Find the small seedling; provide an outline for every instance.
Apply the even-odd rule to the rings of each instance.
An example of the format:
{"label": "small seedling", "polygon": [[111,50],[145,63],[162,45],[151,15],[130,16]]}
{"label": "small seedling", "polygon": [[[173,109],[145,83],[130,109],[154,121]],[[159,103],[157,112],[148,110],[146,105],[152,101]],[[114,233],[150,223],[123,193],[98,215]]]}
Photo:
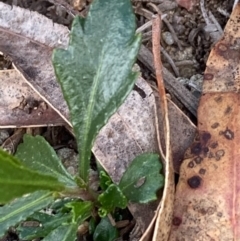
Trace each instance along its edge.
{"label": "small seedling", "polygon": [[[68,49],[56,49],[53,53],[53,64],[57,78],[61,86],[63,94],[69,108],[71,121],[77,141],[79,154],[79,174],[74,177],[67,172],[52,147],[40,136],[33,137],[26,134],[23,139],[23,143],[19,145],[15,157],[0,150],[0,181],[1,185],[0,194],[0,203],[5,205],[0,208],[0,236],[3,236],[8,228],[16,225],[21,239],[30,240],[40,237],[45,241],[55,240],[70,241],[76,240],[76,234],[79,227],[87,222],[88,226],[88,233],[92,235],[93,241],[110,241],[118,238],[118,232],[108,219],[108,215],[114,216],[116,208],[125,209],[129,201],[133,202],[146,203],[157,199],[156,191],[163,186],[163,177],[160,173],[162,167],[157,154],[143,154],[134,159],[118,184],[113,183],[109,176],[103,171],[99,171],[100,185],[101,192],[92,191],[89,184],[90,157],[93,144],[97,134],[123,102],[133,88],[138,74],[132,71],[141,42],[141,36],[135,34],[135,19],[130,0],[94,0],[90,8],[87,18],[76,17],[73,21]],[[21,221],[37,221],[40,226],[34,227],[21,226]],[[54,211],[50,213],[42,212],[44,208]]]}

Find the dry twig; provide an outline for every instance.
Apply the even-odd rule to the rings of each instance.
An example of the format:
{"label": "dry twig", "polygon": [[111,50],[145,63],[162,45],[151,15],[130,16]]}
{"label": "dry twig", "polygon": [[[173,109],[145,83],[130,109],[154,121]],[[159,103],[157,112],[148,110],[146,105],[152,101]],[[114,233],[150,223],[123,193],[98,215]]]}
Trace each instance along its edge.
{"label": "dry twig", "polygon": [[134,10],[135,14],[137,14],[144,17],[149,20],[151,21],[152,19],[153,13],[148,10],[144,8],[136,8],[135,6]]}
{"label": "dry twig", "polygon": [[[175,31],[172,26],[169,22],[165,17],[163,17],[161,18],[168,28],[171,33],[174,40],[180,50],[182,50],[182,47],[180,42],[175,32]],[[160,10],[156,5],[152,3],[148,3],[147,5],[151,7],[161,16],[162,16],[162,14]]]}
{"label": "dry twig", "polygon": [[56,5],[60,6],[65,9],[67,13],[71,15],[73,17],[77,15],[82,15],[77,11],[69,4],[67,2],[63,0],[46,0],[49,2],[55,5]]}
{"label": "dry twig", "polygon": [[[197,113],[198,102],[198,98],[197,98],[180,83],[164,66],[163,68],[163,72],[166,88],[170,94],[176,97],[188,110],[191,113],[196,117]],[[138,60],[141,62],[149,69],[154,73],[155,70],[153,62],[153,56],[151,52],[143,45],[142,44],[138,55]]]}
{"label": "dry twig", "polygon": [[207,25],[211,24],[211,22],[206,11],[204,4],[204,0],[200,0],[200,6],[202,14],[203,17]]}
{"label": "dry twig", "polygon": [[[161,200],[161,205],[158,206],[156,224],[152,240],[167,240],[170,230],[170,222],[167,223],[164,219],[164,225],[162,221],[164,216],[168,216],[167,220],[171,220],[172,216],[173,204],[174,196],[174,179],[172,163],[172,159],[170,147],[170,127],[168,115],[168,110],[167,99],[164,84],[162,72],[162,65],[160,55],[160,43],[161,23],[161,19],[158,14],[153,20],[153,39],[152,37],[153,48],[154,62],[159,93],[161,110],[163,118],[163,123],[165,142],[165,187],[163,191],[162,202]],[[165,224],[164,231],[160,230],[158,225],[162,224],[161,225],[161,229]]]}
{"label": "dry twig", "polygon": [[148,28],[152,26],[152,20],[151,20],[147,22],[136,30],[136,33],[138,33],[142,32]]}
{"label": "dry twig", "polygon": [[[160,54],[160,43],[161,23],[161,19],[159,15],[157,15],[153,20],[153,33],[152,37],[153,49],[154,63],[156,75],[156,77],[158,85],[158,89],[160,97],[160,104],[163,114],[163,120],[164,124],[163,125],[164,129],[165,145],[166,150],[165,153],[165,161],[167,165],[167,162],[168,164],[170,152],[169,154],[170,142],[170,129],[168,115],[168,111],[166,94],[163,80],[162,71],[162,64]],[[160,140],[159,142],[159,146],[161,146]]]}

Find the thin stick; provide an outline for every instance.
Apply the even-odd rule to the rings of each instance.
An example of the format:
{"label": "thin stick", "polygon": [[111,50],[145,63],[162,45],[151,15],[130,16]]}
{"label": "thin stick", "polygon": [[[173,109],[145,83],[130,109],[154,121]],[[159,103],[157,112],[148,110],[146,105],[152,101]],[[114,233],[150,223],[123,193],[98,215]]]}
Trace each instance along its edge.
{"label": "thin stick", "polygon": [[173,38],[175,42],[178,46],[179,49],[182,50],[183,50],[183,49],[179,40],[175,32],[175,31],[172,26],[169,22],[165,17],[162,17],[162,14],[160,10],[156,5],[152,3],[148,3],[147,5],[153,8],[160,16],[160,17],[167,26],[172,35]]}
{"label": "thin stick", "polygon": [[164,225],[161,220],[167,216],[168,220],[172,218],[173,203],[174,187],[174,178],[172,164],[172,160],[170,146],[170,128],[168,114],[167,100],[164,85],[162,73],[162,69],[163,67],[161,62],[160,53],[160,42],[161,24],[160,15],[157,15],[152,24],[153,28],[153,37],[152,41],[153,45],[153,52],[156,75],[160,97],[160,104],[162,109],[163,117],[163,122],[165,141],[166,150],[165,161],[165,187],[163,192],[161,204],[158,207],[157,212],[156,225],[153,234],[152,240],[168,240],[167,236],[170,231],[170,226],[166,224],[164,228],[165,234],[166,234],[164,239],[162,235],[164,231],[159,231],[159,224]]}
{"label": "thin stick", "polygon": [[148,28],[152,26],[152,20],[151,20],[147,22],[136,30],[136,33],[138,33],[142,32]]}
{"label": "thin stick", "polygon": [[[153,29],[153,34],[152,38],[153,48],[154,63],[156,75],[156,77],[158,85],[158,89],[160,97],[160,104],[163,115],[164,125],[163,123],[164,129],[165,145],[166,149],[165,158],[166,165],[168,165],[170,155],[169,151],[170,147],[170,128],[168,116],[168,111],[166,94],[164,86],[163,78],[162,73],[162,64],[160,56],[160,43],[161,23],[161,18],[159,14],[154,17],[152,23]],[[158,144],[161,146],[161,143]]]}
{"label": "thin stick", "polygon": [[206,10],[204,4],[204,0],[200,0],[200,6],[202,14],[203,17],[207,25],[211,24],[211,22],[209,18]]}
{"label": "thin stick", "polygon": [[60,6],[65,9],[66,12],[73,17],[76,17],[74,16],[79,15],[83,17],[82,14],[77,11],[69,4],[64,0],[46,0],[49,2],[57,6],[57,5]]}

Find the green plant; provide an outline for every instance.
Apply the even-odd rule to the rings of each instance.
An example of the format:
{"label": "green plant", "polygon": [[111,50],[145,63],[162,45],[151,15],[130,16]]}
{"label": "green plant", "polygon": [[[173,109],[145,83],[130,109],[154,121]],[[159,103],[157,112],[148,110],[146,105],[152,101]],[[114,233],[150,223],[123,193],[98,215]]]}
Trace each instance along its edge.
{"label": "green plant", "polygon": [[[88,220],[89,228],[93,236],[93,240],[114,240],[118,234],[116,228],[112,226],[107,217],[108,213],[114,215],[116,208],[126,208],[128,201],[144,203],[157,199],[156,192],[163,184],[163,176],[159,173],[162,167],[157,154],[144,154],[135,158],[124,174],[119,184],[114,184],[104,171],[100,171],[100,182],[101,192],[97,193],[90,189],[88,175],[90,168],[90,159],[91,151],[95,138],[99,131],[123,102],[132,89],[138,74],[132,71],[140,45],[141,37],[135,34],[135,17],[132,11],[130,0],[94,0],[90,8],[88,16],[85,20],[77,16],[73,21],[69,45],[66,50],[60,49],[54,50],[53,57],[53,63],[56,75],[62,89],[64,97],[69,107],[71,120],[78,145],[79,155],[79,175],[73,177],[64,168],[52,147],[40,136],[33,137],[28,135],[24,135],[23,142],[19,146],[15,157],[0,150],[0,182],[1,186],[0,193],[0,203],[5,204],[0,210],[0,237],[4,234],[9,227],[19,224],[22,220],[33,220],[42,224],[38,227],[29,227],[17,226],[21,239],[30,240],[37,237],[44,237],[43,241],[50,240],[75,240],[78,227]],[[41,211],[44,207],[54,209],[54,214],[48,214]]]}

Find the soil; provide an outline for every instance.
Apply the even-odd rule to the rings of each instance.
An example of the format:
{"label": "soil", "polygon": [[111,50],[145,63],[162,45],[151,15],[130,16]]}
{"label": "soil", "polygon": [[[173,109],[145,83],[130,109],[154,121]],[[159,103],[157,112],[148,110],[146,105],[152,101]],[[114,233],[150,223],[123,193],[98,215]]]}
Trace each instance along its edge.
{"label": "soil", "polygon": [[[234,0],[205,0],[205,11],[201,10],[200,1],[196,3],[191,11],[189,11],[181,7],[173,0],[137,0],[133,0],[133,4],[137,19],[137,27],[139,28],[151,20],[151,16],[155,13],[154,7],[150,4],[155,4],[161,12],[163,17],[161,42],[162,50],[162,57],[163,65],[184,85],[198,97],[201,93],[201,88],[202,78],[210,50],[213,45],[221,35],[221,29],[223,29],[231,13]],[[24,8],[41,13],[56,22],[70,27],[73,17],[77,13],[86,16],[91,1],[83,0],[62,0],[51,1],[43,0],[3,0],[5,3],[17,5]],[[71,153],[72,156],[77,155],[76,150],[76,144],[74,139],[64,127],[39,128],[37,132],[45,137],[56,150],[61,150],[65,148],[67,153]],[[151,50],[151,26],[142,30],[143,44]],[[139,63],[143,77],[147,80],[154,80],[154,73],[152,73],[141,63]],[[8,69],[13,67],[6,57],[0,56],[0,69]],[[5,141],[13,134],[13,130],[5,130],[0,132],[1,145]],[[12,229],[1,241],[9,241],[20,240]],[[204,17],[204,12],[210,15],[210,10],[215,19],[210,19],[209,24]],[[76,163],[68,163],[68,167],[73,173],[76,168]],[[219,24],[218,31],[216,25],[212,24],[215,20]],[[77,158],[70,158],[74,160]]]}

